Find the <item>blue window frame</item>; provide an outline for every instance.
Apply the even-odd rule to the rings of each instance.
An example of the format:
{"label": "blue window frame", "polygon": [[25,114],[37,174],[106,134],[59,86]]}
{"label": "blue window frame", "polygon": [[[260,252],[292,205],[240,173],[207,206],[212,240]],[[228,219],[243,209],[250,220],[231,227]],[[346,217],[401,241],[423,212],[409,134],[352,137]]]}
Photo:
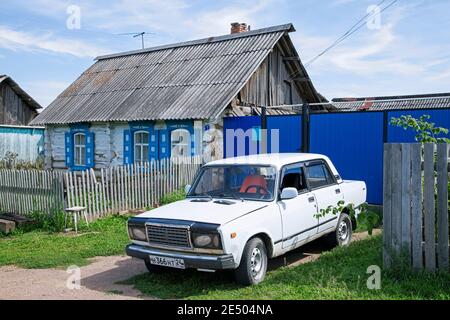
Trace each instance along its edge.
{"label": "blue window frame", "polygon": [[[170,135],[170,147],[168,157],[173,156],[177,156],[184,157],[193,156],[196,154],[195,145],[195,137],[193,123],[192,121],[169,121],[167,124],[167,131],[166,133]],[[168,147],[168,143],[166,146]]]}
{"label": "blue window frame", "polygon": [[84,170],[94,168],[95,164],[95,147],[94,143],[95,141],[95,137],[94,133],[89,131],[88,125],[79,125],[70,127],[70,131],[65,133],[65,163],[68,168],[72,170]]}
{"label": "blue window frame", "polygon": [[167,121],[165,128],[155,129],[154,122],[136,122],[130,123],[130,128],[124,131],[124,164],[131,164],[135,162],[148,161],[153,161],[168,158],[172,156],[190,156],[195,154],[195,139],[193,125],[193,121]]}
{"label": "blue window frame", "polygon": [[135,162],[139,162],[154,161],[158,159],[158,142],[157,131],[155,131],[153,123],[141,122],[137,123],[130,123],[130,129],[124,130],[124,164],[131,164]]}

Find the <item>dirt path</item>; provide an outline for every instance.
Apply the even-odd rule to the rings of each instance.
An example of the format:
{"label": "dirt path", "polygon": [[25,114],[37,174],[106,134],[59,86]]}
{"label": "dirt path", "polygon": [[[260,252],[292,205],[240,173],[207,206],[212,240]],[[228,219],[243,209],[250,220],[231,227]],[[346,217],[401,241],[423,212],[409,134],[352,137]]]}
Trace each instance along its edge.
{"label": "dirt path", "polygon": [[[81,268],[81,289],[69,289],[66,284],[69,276],[65,269],[24,269],[13,266],[0,267],[0,299],[59,299],[92,300],[143,299],[139,291],[130,286],[117,284],[117,282],[126,280],[136,275],[147,272],[144,263],[140,260],[122,256],[112,256],[108,257],[99,257],[92,259],[92,263]],[[273,270],[281,266],[295,266],[316,260],[325,249],[320,241],[315,241],[281,257],[271,260],[268,269]],[[367,233],[353,234],[353,241],[361,240],[367,237]],[[379,234],[380,230],[375,230],[374,234]]]}
{"label": "dirt path", "polygon": [[58,299],[92,300],[141,299],[139,291],[135,290],[131,286],[115,284],[116,282],[128,279],[135,275],[146,272],[146,268],[142,261],[123,256],[111,256],[94,258],[92,263],[81,268],[81,274],[80,289],[69,289],[66,284],[69,276],[65,269],[24,269],[13,266],[0,267],[0,299]]}

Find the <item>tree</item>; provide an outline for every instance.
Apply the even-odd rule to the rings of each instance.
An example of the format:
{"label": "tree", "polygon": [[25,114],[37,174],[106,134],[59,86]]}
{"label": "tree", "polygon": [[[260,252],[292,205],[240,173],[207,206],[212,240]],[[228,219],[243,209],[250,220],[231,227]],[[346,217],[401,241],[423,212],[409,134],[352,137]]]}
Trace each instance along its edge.
{"label": "tree", "polygon": [[432,117],[429,115],[422,115],[419,119],[415,118],[410,115],[403,115],[399,118],[391,117],[390,124],[394,126],[401,127],[405,130],[411,129],[417,132],[415,139],[417,142],[424,143],[450,143],[450,139],[441,136],[450,133],[448,129],[440,127],[436,127],[434,123],[427,121]]}

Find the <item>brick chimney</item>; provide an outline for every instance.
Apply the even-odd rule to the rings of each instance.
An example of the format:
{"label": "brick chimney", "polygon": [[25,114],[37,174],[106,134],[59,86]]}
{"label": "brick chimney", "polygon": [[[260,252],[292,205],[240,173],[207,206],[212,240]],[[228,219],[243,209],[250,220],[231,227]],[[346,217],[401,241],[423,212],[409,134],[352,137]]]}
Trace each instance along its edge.
{"label": "brick chimney", "polygon": [[234,22],[235,23],[231,23],[231,34],[233,34],[245,32],[250,31],[250,26],[246,26],[248,25],[246,23],[242,23]]}

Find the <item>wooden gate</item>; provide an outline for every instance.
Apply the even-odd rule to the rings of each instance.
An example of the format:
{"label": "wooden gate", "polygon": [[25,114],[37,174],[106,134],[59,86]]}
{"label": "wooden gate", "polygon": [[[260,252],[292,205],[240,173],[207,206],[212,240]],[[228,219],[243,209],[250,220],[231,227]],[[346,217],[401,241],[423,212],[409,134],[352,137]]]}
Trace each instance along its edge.
{"label": "wooden gate", "polygon": [[449,144],[384,144],[384,186],[383,190],[384,198],[383,216],[384,254],[384,265],[388,268],[401,261],[405,261],[415,269],[425,269],[431,271],[437,270],[448,271],[449,267],[449,207],[448,186],[449,176],[448,172],[449,160]]}

